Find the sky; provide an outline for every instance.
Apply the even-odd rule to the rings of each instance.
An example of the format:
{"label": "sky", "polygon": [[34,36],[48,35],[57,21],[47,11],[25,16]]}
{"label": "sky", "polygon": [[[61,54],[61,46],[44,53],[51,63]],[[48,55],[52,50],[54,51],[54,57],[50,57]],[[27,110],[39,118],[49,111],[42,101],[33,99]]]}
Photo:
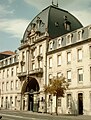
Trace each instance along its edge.
{"label": "sky", "polygon": [[[14,51],[17,50],[20,45],[20,42],[23,37],[23,35],[28,25],[35,16],[45,8],[52,4],[52,0],[0,0],[0,52],[8,50]],[[59,8],[69,11],[72,14],[84,25],[82,26],[87,26],[91,24],[91,0],[58,0],[59,5]],[[54,0],[54,4],[58,3],[56,2],[57,0]]]}

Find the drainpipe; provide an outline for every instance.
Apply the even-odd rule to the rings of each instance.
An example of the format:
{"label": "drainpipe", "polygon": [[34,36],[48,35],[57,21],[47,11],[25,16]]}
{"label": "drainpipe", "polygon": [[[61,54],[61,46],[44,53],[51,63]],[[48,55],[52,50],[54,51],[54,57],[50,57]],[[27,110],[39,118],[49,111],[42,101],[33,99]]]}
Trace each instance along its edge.
{"label": "drainpipe", "polygon": [[[47,57],[48,45],[48,38],[47,40],[48,36],[46,36],[46,47],[45,60],[45,85],[47,85]],[[45,113],[47,113],[47,94],[45,92]]]}

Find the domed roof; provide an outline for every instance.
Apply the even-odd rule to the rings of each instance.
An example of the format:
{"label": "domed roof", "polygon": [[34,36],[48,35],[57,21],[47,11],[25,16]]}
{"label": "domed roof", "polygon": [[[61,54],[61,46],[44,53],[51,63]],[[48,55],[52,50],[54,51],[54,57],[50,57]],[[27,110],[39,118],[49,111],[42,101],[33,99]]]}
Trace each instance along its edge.
{"label": "domed roof", "polygon": [[23,37],[24,42],[26,40],[28,36],[31,32],[32,28],[34,31],[34,28],[37,33],[38,31],[42,34],[46,32],[47,31],[49,35],[50,38],[55,38],[62,35],[72,31],[80,28],[83,27],[79,20],[76,18],[71,14],[67,11],[59,8],[55,6],[52,5],[48,7],[41,12],[31,21],[26,30]]}

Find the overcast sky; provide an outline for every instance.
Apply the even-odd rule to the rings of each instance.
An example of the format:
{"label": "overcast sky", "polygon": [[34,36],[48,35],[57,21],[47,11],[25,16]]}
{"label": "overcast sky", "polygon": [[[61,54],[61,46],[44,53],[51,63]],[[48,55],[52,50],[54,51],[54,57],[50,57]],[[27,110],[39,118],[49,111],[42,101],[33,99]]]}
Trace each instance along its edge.
{"label": "overcast sky", "polygon": [[[20,40],[22,39],[24,32],[26,28],[32,19],[40,12],[45,8],[49,6],[50,5],[52,0],[0,0],[0,52],[6,50],[10,50],[14,51],[18,48],[20,44]],[[78,18],[83,25],[86,26],[90,24],[91,24],[91,0],[58,0],[59,1],[59,8],[64,9],[68,11],[74,15],[74,16]],[[57,0],[55,0],[54,0],[54,3],[55,5]]]}

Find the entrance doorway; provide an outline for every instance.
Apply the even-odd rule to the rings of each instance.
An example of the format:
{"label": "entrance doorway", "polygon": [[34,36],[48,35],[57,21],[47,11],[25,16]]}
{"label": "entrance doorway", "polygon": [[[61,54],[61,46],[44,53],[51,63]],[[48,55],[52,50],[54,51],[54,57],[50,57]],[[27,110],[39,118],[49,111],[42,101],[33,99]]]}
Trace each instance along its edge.
{"label": "entrance doorway", "polygon": [[83,113],[83,93],[79,93],[78,96],[78,111],[79,115],[82,115]]}
{"label": "entrance doorway", "polygon": [[29,93],[29,99],[28,103],[29,101],[28,105],[28,109],[29,111],[33,111],[33,95],[30,95]]}
{"label": "entrance doorway", "polygon": [[[23,101],[23,110],[27,110],[35,112],[38,112],[38,106],[39,108],[38,99],[39,89],[39,85],[36,79],[34,78],[29,77],[29,80],[27,82],[25,81],[22,88],[22,96],[27,95],[26,98],[26,99],[27,100]],[[27,104],[27,106],[25,106],[25,102]]]}

